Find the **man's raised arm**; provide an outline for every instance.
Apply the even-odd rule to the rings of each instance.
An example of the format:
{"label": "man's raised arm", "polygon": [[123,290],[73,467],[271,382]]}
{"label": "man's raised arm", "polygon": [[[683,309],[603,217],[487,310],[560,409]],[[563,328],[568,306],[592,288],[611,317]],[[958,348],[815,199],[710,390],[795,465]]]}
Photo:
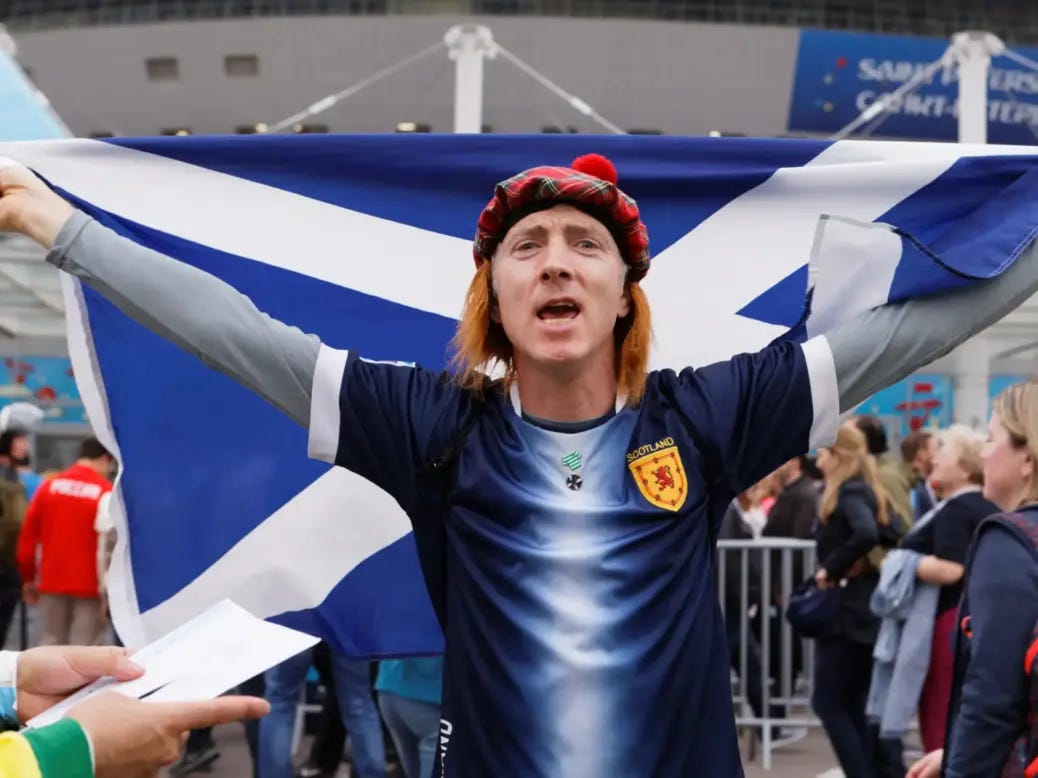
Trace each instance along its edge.
{"label": "man's raised arm", "polygon": [[249,388],[304,426],[309,424],[311,393],[320,340],[259,311],[251,300],[217,277],[125,239],[73,208],[24,167],[0,164],[0,231],[22,232],[50,250],[46,261],[82,280],[136,321]]}

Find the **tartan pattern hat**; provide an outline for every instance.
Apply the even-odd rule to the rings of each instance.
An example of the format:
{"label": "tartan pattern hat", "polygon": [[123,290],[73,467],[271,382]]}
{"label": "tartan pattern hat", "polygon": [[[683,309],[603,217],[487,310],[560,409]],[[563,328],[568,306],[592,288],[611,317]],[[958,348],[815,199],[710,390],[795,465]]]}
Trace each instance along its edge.
{"label": "tartan pattern hat", "polygon": [[528,169],[498,184],[491,199],[479,217],[473,250],[476,267],[491,259],[501,240],[517,221],[530,213],[561,204],[571,204],[599,220],[610,230],[630,271],[629,280],[638,282],[647,273],[650,262],[647,231],[640,219],[637,203],[618,188],[616,169],[609,160],[596,153],[576,158],[570,168],[544,166]]}

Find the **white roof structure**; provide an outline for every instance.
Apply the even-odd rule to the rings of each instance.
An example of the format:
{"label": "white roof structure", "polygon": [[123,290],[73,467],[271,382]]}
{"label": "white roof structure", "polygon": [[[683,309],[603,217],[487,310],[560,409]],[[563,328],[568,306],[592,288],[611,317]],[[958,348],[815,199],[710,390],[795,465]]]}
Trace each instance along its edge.
{"label": "white roof structure", "polygon": [[[66,354],[63,300],[57,271],[43,262],[43,251],[26,239],[0,235],[0,354]],[[14,43],[0,24],[0,139],[8,140],[67,136],[71,134],[43,96],[14,64]],[[1038,301],[1037,297],[986,332],[984,338],[991,373],[1038,373]],[[573,104],[576,99],[536,72],[541,84]],[[953,356],[941,361],[930,369],[955,373],[955,364]],[[311,106],[308,115],[319,105],[323,111],[337,93]],[[367,79],[345,91],[349,92],[372,80]],[[479,128],[480,122],[477,116],[471,123]],[[20,138],[9,136],[12,132],[20,134]],[[511,55],[504,48],[498,53]],[[591,107],[578,100],[588,111]],[[533,69],[521,61],[521,67]]]}
{"label": "white roof structure", "polygon": [[[0,352],[7,354],[25,354],[48,355],[64,353],[64,309],[57,271],[43,263],[43,251],[32,242],[22,237],[0,234]],[[17,49],[13,40],[0,24],[0,138],[7,140],[31,140],[67,137],[71,133],[56,115],[47,99],[27,78],[15,60]]]}
{"label": "white roof structure", "polygon": [[0,234],[0,340],[30,340],[63,341],[65,336],[64,319],[64,308],[57,270],[43,262],[44,251],[31,241],[20,236]]}

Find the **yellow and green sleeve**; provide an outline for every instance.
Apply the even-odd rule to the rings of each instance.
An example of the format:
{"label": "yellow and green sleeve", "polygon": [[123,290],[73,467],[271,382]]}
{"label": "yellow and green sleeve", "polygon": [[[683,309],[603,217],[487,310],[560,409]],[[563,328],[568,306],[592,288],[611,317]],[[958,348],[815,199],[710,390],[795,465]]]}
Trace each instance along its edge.
{"label": "yellow and green sleeve", "polygon": [[51,725],[18,733],[10,732],[0,734],[0,778],[93,778],[92,756],[85,733],[75,721],[65,719]]}

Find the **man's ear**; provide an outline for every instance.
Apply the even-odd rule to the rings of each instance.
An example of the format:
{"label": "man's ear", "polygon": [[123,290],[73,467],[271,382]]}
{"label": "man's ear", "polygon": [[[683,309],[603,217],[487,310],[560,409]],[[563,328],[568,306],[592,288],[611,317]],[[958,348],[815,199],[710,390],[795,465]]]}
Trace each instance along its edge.
{"label": "man's ear", "polygon": [[622,292],[620,309],[617,318],[621,319],[627,316],[631,312],[632,304],[630,290],[630,285],[625,281]]}

